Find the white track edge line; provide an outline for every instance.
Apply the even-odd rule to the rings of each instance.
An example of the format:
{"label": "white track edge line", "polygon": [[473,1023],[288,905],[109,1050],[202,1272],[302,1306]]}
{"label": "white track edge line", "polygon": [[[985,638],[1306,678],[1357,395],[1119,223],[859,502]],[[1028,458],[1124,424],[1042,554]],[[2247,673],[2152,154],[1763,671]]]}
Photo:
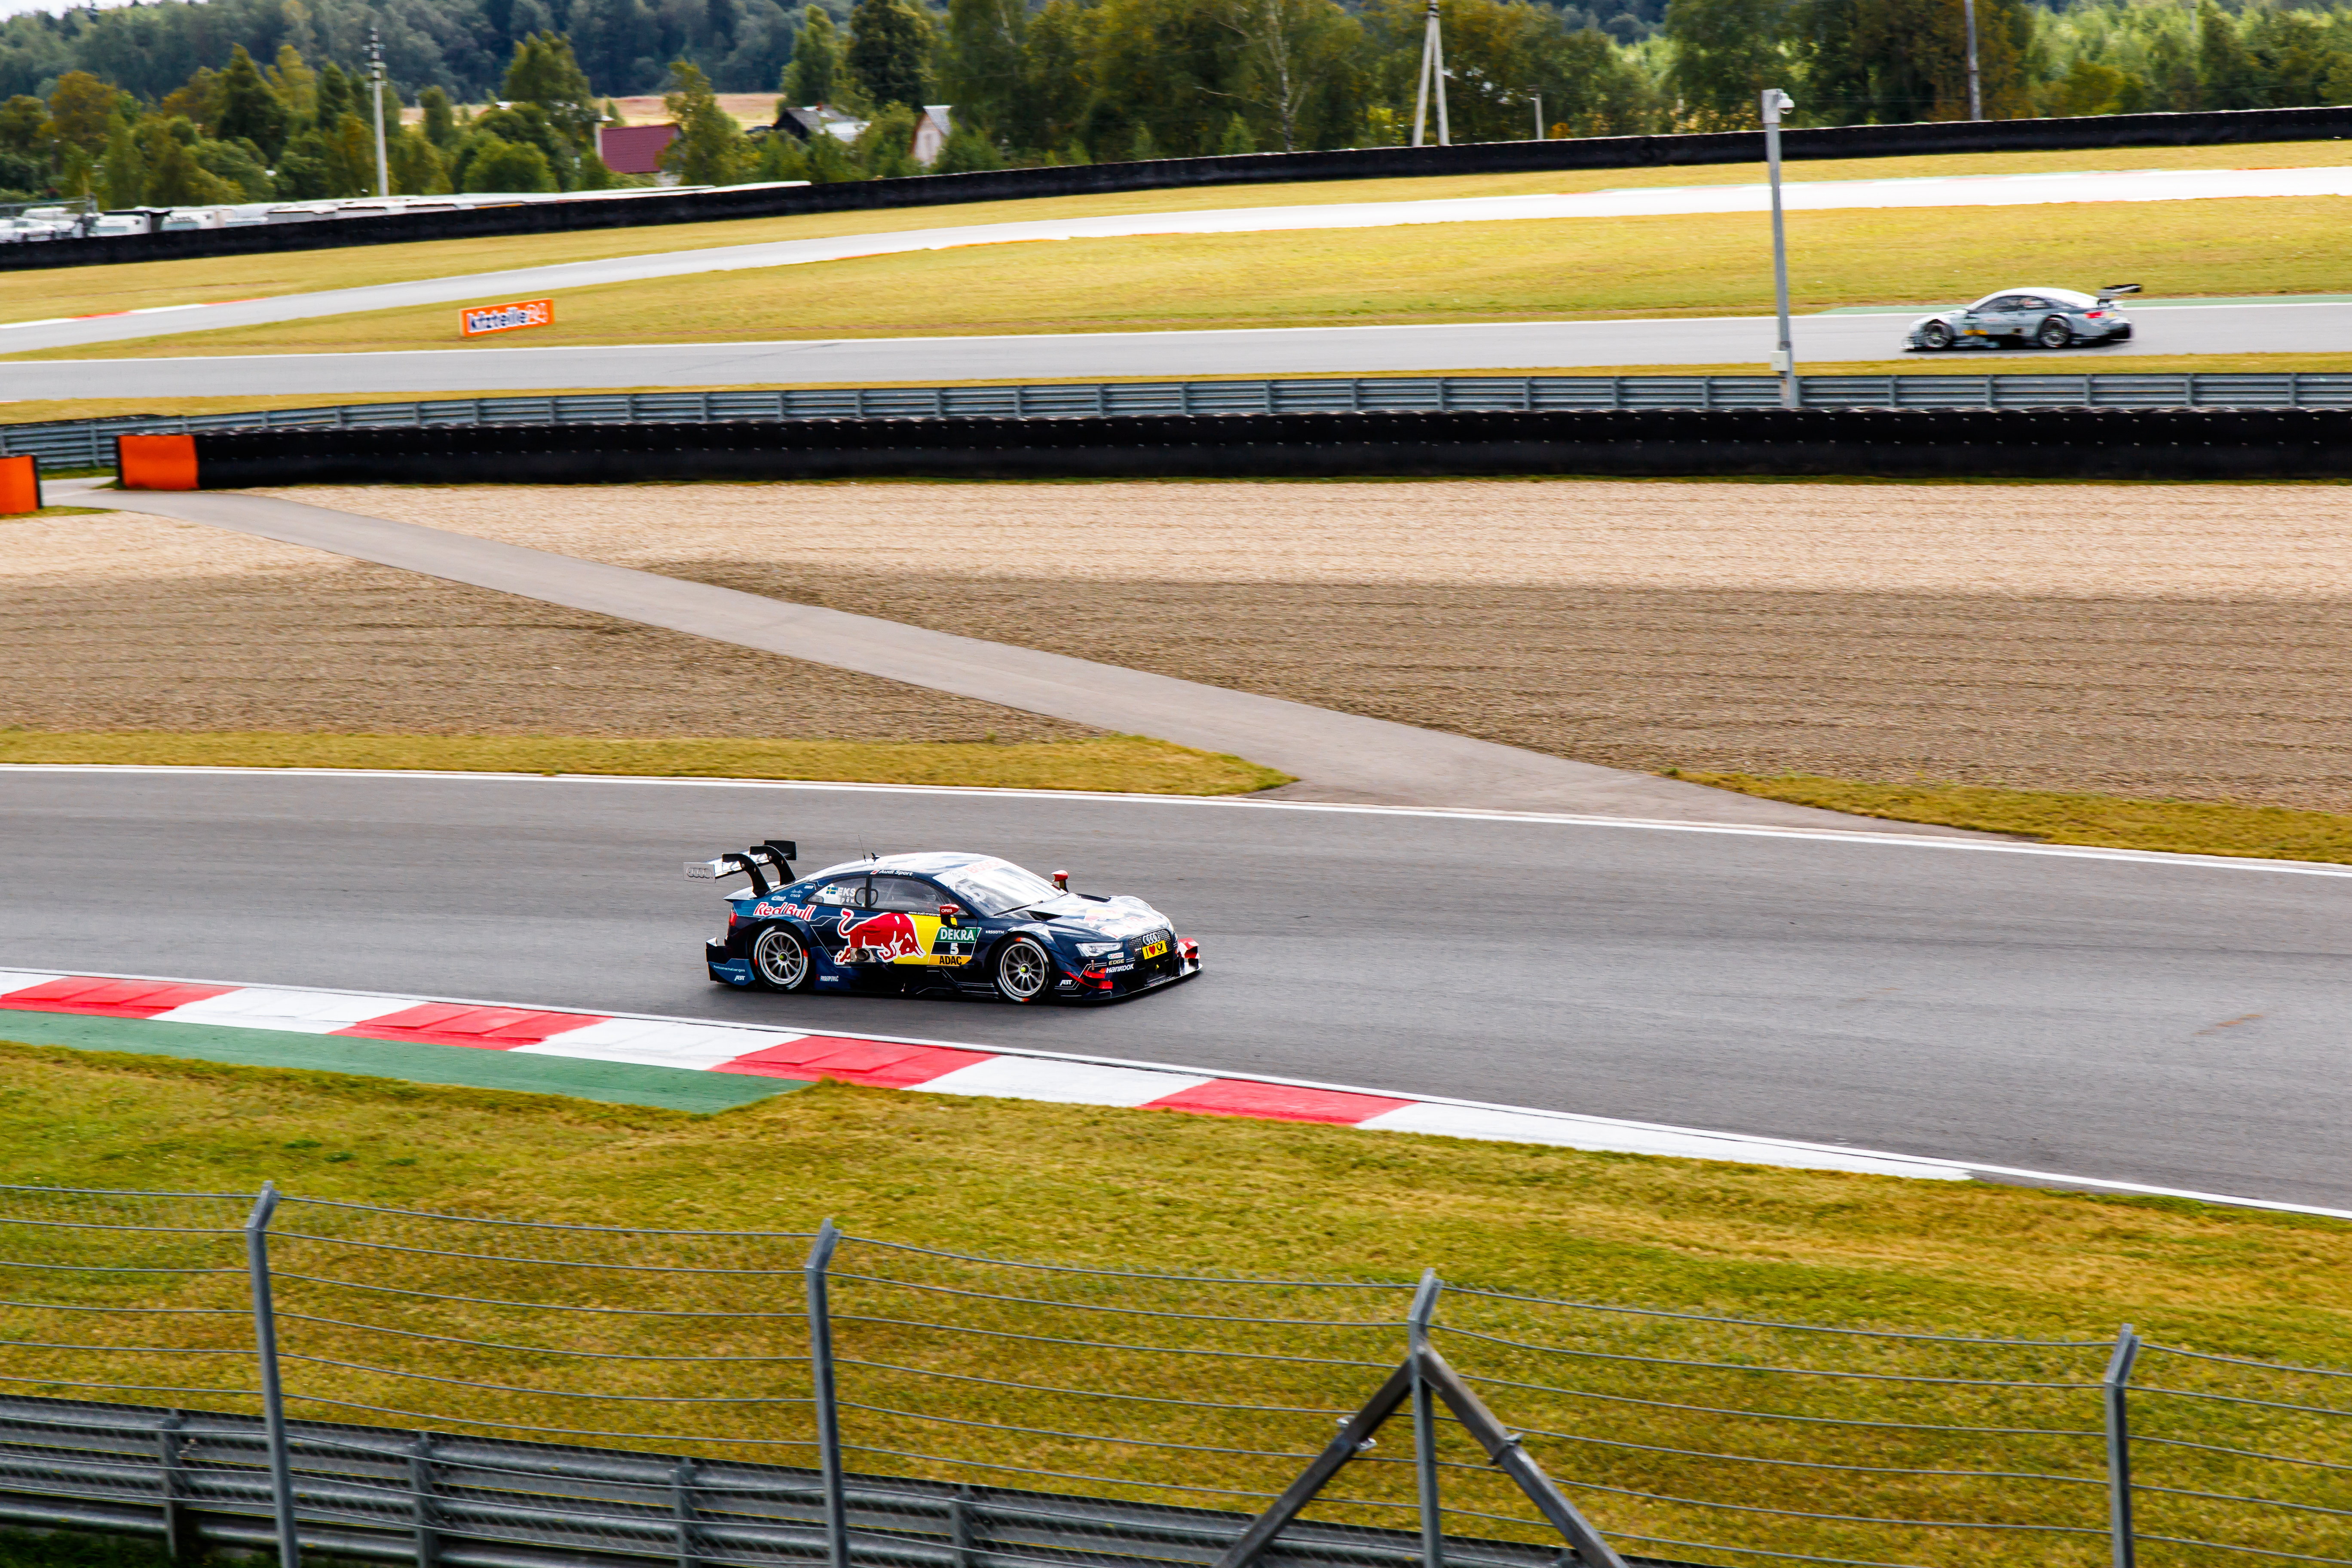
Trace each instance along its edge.
{"label": "white track edge line", "polygon": [[[2223,1205],[2352,1220],[2352,1209],[2342,1209],[1930,1156],[1600,1116],[1434,1095],[1412,1094],[1254,1073],[1236,1073],[1107,1056],[980,1045],[971,1042],[845,1032],[839,1037],[1130,1068],[1353,1094],[1461,1109],[1507,1112],[1571,1124],[1712,1140],[1844,1158],[1885,1160],[1976,1175],[1980,1173],[2099,1193],[2176,1198]],[[528,1004],[301,986],[77,971],[89,977],[375,997],[411,1003],[512,1008],[528,1007]],[[759,1033],[778,1032],[778,1026],[660,1015],[535,1006],[535,1011],[578,1012],[583,1016],[732,1028]],[[825,1035],[826,1029],[806,1029],[802,1035]]]}
{"label": "white track edge line", "polygon": [[2083,846],[2049,845],[1903,832],[1447,807],[1088,791],[654,775],[547,773],[428,770],[247,767],[218,765],[66,763],[0,763],[0,778],[11,773],[103,773],[202,775],[609,784],[792,790],[839,793],[897,793],[983,798],[1002,797],[1411,816],[1446,820],[1600,827],[1928,848],[2352,879],[2352,866]]}

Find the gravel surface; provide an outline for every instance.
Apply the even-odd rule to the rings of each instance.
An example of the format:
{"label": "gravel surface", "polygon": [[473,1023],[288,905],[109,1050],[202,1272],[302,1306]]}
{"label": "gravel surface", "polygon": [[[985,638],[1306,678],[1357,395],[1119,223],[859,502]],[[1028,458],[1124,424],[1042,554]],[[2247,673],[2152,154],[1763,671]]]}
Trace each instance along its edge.
{"label": "gravel surface", "polygon": [[1455,481],[1300,484],[886,484],[281,491],[298,499],[1436,727],[1606,763],[1970,782],[2352,810],[2352,488],[2315,486],[2080,486]]}
{"label": "gravel surface", "polygon": [[964,740],[1054,738],[1091,733],[1080,727],[923,689],[172,520],[114,513],[0,521],[0,724],[47,730],[244,730],[411,733],[548,733],[596,736]]}

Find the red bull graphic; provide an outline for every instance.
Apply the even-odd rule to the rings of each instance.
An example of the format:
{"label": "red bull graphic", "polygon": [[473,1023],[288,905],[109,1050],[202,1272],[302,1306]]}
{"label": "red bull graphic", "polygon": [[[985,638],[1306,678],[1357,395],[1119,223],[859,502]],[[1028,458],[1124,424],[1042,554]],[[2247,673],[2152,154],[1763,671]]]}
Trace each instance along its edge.
{"label": "red bull graphic", "polygon": [[914,916],[898,912],[887,912],[860,921],[853,911],[844,910],[836,928],[844,944],[841,963],[886,963],[907,959],[921,959],[927,948]]}
{"label": "red bull graphic", "polygon": [[889,911],[861,919],[857,911],[845,910],[835,926],[835,934],[843,945],[834,960],[838,964],[885,963],[953,966],[971,963],[980,933],[979,928],[943,927],[939,916]]}

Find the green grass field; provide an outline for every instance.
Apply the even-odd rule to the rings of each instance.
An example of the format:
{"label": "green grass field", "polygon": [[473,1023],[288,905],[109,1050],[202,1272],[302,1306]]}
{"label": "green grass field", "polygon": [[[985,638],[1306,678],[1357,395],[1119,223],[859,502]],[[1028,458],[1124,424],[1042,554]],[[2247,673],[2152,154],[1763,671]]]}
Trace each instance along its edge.
{"label": "green grass field", "polygon": [[[1745,1424],[1658,1406],[1657,1400],[1983,1426],[2096,1426],[2089,1394],[1772,1379],[1756,1368],[1800,1363],[1927,1374],[2091,1379],[2118,1321],[2203,1350],[2326,1365],[2352,1363],[2352,1226],[2318,1218],[1985,1185],[1796,1172],[1201,1117],[821,1086],[713,1115],[154,1058],[0,1045],[0,1182],[234,1194],[272,1178],[292,1194],[457,1214],[667,1228],[804,1232],[829,1215],[853,1235],[966,1253],[1253,1280],[1345,1279],[1405,1284],[1433,1265],[1457,1288],[1444,1321],[1584,1352],[1576,1363],[1455,1340],[1453,1355],[1648,1404],[1581,1405],[1522,1388],[1487,1391],[1515,1426],[1909,1469],[1860,1479],[1779,1466],[1733,1472],[1740,1500],[1818,1511],[1838,1503],[1917,1518],[2098,1516],[2097,1493],[1916,1473],[2018,1463],[2095,1475],[2096,1443]],[[1008,1466],[1081,1470],[1126,1493],[1164,1479],[1272,1490],[1293,1467],[1254,1452],[1308,1446],[1377,1379],[1403,1297],[1147,1279],[1076,1281],[852,1244],[837,1268],[853,1442],[981,1456],[997,1468],[962,1477],[1034,1485]],[[746,1314],[794,1304],[794,1244],[610,1237],[561,1244],[583,1258],[777,1268],[772,1292],[724,1279],[554,1278],[516,1258],[474,1263],[383,1245],[511,1253],[557,1245],[309,1208],[281,1228],[371,1246],[280,1243],[281,1270],[365,1279],[373,1294],[291,1282],[280,1287],[296,1351],[382,1371],[297,1367],[297,1410],[321,1394],[433,1415],[440,1431],[503,1421],[592,1425],[605,1410],[416,1383],[417,1372],[585,1393],[769,1392],[793,1386],[793,1368],[583,1364],[562,1352],[790,1354],[797,1330]],[[1832,1325],[2089,1342],[2063,1351],[1838,1341],[1658,1319],[1622,1319],[1457,1293],[1464,1288]],[[1768,1520],[1737,1537],[1764,1548],[1970,1567],[2017,1561],[2004,1539]],[[1537,1438],[1530,1444],[1556,1474],[1684,1496],[1724,1494],[1721,1467]],[[643,1447],[690,1430],[740,1444],[793,1440],[802,1414],[627,1409]],[[1604,1530],[1723,1540],[1719,1514],[1586,1493]],[[16,1376],[121,1378],[121,1359],[79,1349],[12,1352]],[[538,1300],[714,1310],[710,1319],[555,1319],[498,1305]],[[2194,1430],[2241,1448],[2294,1443],[2273,1414],[2224,1408]],[[1294,1406],[1280,1417],[1149,1401],[1072,1405],[1056,1386]],[[44,1277],[44,1298],[128,1306],[155,1287]],[[141,1372],[229,1387],[235,1361],[148,1358]],[[195,1262],[210,1242],[173,1236],[131,1243],[142,1266]],[[1005,1340],[1008,1331],[1167,1345],[1197,1359]],[[38,1241],[79,1261],[124,1260],[119,1232]],[[76,1200],[81,1218],[194,1215],[198,1206]],[[2060,1568],[2105,1563],[2104,1541],[2062,1537],[2032,1559]],[[184,1346],[242,1343],[233,1318],[167,1324]],[[2286,1523],[2259,1536],[2285,1550],[2325,1550],[2327,1525]],[[454,1348],[337,1326],[352,1318],[479,1342]],[[177,1287],[175,1305],[234,1304],[235,1276]],[[1473,1468],[1448,1477],[1456,1507],[1501,1501]],[[1323,1356],[1368,1365],[1197,1360],[1205,1352]],[[11,1339],[58,1339],[37,1313],[0,1309]],[[1394,1495],[1399,1475],[1374,1468],[1352,1479],[1349,1495]],[[1218,1444],[1229,1454],[1172,1458],[1151,1443]],[[383,1290],[455,1292],[473,1304],[431,1305]],[[1685,1367],[1611,1363],[1622,1352],[1685,1360]],[[955,1428],[970,1418],[1010,1422],[1026,1434]],[[1302,1321],[1273,1330],[1233,1321],[1277,1312]],[[923,1468],[863,1449],[860,1468]],[[2245,1484],[2221,1458],[2197,1480]],[[1105,1321],[1101,1306],[1180,1315]],[[978,1375],[1039,1385],[1024,1391],[957,1382]],[[955,1294],[968,1287],[1021,1298],[994,1305]],[[907,1326],[915,1320],[959,1325],[946,1339]]]}
{"label": "green grass field", "polygon": [[1007,743],[772,740],[634,740],[551,736],[473,736],[240,732],[48,732],[0,728],[0,763],[337,768],[788,779],[958,786],[1210,795],[1248,793],[1292,782],[1288,775],[1234,758],[1135,736]]}
{"label": "green grass field", "polygon": [[[537,346],[679,342],[1278,327],[1756,313],[1771,308],[1771,279],[1763,218],[1743,214],[1129,238],[971,247],[575,289],[559,299],[554,324],[530,335]],[[1861,210],[1790,215],[1792,302],[1805,312],[1851,304],[1949,303],[2005,277],[2089,281],[2128,275],[2155,297],[2324,292],[2341,286],[2352,254],[2338,200],[2266,199],[2116,205],[2089,204],[2020,208]],[[433,306],[169,336],[106,346],[107,356],[369,352],[458,346],[455,307]],[[79,348],[26,357],[82,358]],[[1891,358],[1901,323],[1887,323]]]}
{"label": "green grass field", "polygon": [[[0,274],[0,322],[215,300],[229,300],[566,261],[788,239],[1082,216],[1759,182],[1761,165],[1736,165],[1237,186],[916,208],[551,235],[514,237]],[[2340,142],[2315,142],[2223,147],[2106,150],[2096,153],[2032,153],[1809,162],[1788,165],[1793,180],[1871,179],[2109,169],[2336,166],[2352,157]]]}

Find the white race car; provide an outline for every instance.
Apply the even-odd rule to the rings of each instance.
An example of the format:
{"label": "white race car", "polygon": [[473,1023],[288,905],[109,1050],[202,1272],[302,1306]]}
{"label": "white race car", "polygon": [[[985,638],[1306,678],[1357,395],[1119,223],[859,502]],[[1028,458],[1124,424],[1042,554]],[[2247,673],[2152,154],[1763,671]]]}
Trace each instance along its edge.
{"label": "white race car", "polygon": [[2139,293],[2139,284],[2121,284],[2104,287],[2095,295],[2046,287],[2006,289],[1988,295],[1969,305],[1919,318],[1910,327],[1906,343],[1913,349],[1939,351],[1956,348],[2034,345],[2049,349],[2129,341],[2133,333],[2130,321],[2112,303],[2118,296]]}

